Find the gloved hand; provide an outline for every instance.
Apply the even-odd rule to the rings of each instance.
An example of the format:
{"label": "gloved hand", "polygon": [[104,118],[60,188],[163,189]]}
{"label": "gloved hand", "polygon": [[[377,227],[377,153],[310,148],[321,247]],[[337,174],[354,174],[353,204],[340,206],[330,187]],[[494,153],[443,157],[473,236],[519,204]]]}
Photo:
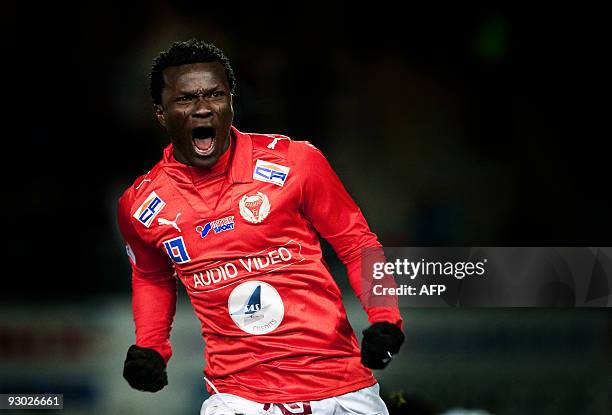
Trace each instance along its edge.
{"label": "gloved hand", "polygon": [[156,351],[152,349],[132,345],[128,351],[124,365],[123,376],[133,389],[150,392],[156,392],[160,390],[168,384],[165,361],[161,355]]}
{"label": "gloved hand", "polygon": [[404,341],[405,337],[401,330],[397,325],[387,322],[378,322],[373,324],[367,329],[363,331],[363,335],[361,351],[361,361],[364,366],[373,369],[384,369],[392,359],[392,355],[398,353],[400,348]]}

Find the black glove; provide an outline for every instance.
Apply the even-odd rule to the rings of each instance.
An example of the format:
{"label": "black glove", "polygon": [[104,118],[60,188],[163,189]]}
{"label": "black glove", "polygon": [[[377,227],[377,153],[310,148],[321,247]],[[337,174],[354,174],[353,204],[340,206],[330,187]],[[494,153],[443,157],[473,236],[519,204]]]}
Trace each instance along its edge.
{"label": "black glove", "polygon": [[387,322],[376,322],[367,329],[363,331],[363,335],[361,351],[361,361],[364,366],[373,369],[384,369],[392,359],[392,355],[398,353],[401,345],[404,343],[405,337],[401,330],[397,325]]}
{"label": "black glove", "polygon": [[124,365],[123,376],[133,389],[150,392],[156,392],[160,390],[168,384],[166,369],[166,365],[162,356],[156,351],[152,349],[140,347],[136,345],[132,345],[128,351]]}

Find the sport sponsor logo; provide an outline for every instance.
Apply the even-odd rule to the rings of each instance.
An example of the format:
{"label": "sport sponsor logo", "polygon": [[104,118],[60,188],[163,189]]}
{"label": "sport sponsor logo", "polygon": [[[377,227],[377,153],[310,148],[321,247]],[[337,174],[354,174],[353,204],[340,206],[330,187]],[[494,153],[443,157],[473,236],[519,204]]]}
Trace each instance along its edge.
{"label": "sport sponsor logo", "polygon": [[138,221],[146,227],[149,228],[154,219],[161,211],[167,204],[153,191],[145,200],[136,211],[133,215]]}
{"label": "sport sponsor logo", "polygon": [[234,215],[215,220],[207,223],[203,226],[197,226],[196,230],[200,235],[201,238],[205,238],[209,234],[211,230],[216,234],[227,231],[235,230],[234,229],[235,224],[234,219]]}
{"label": "sport sponsor logo", "polygon": [[271,183],[283,187],[289,172],[290,168],[285,166],[261,160],[257,160],[255,168],[253,174],[253,179],[259,181]]}
{"label": "sport sponsor logo", "polygon": [[249,276],[259,275],[279,270],[305,260],[301,253],[301,245],[292,240],[281,246],[275,246],[253,254],[243,257],[224,262],[218,261],[213,262],[205,270],[188,275],[182,275],[181,279],[187,288],[193,293],[206,292],[221,288]]}

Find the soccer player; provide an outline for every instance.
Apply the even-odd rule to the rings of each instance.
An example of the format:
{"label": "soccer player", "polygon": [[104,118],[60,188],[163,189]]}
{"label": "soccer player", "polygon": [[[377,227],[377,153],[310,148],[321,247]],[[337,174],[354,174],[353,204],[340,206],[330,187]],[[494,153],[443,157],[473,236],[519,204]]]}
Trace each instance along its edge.
{"label": "soccer player", "polygon": [[[211,397],[204,402],[200,414],[388,414],[370,368],[383,369],[403,344],[402,320],[396,303],[374,306],[366,300],[367,293],[361,277],[362,253],[366,247],[382,254],[382,248],[357,207],[321,152],[306,141],[294,141],[283,135],[243,133],[232,125],[235,77],[226,55],[213,45],[195,40],[175,43],[155,59],[150,76],[150,87],[157,121],[166,129],[172,143],[164,150],[162,160],[124,192],[119,202],[118,220],[132,268],[132,300],[137,342],[128,349],[123,375],[134,389],[155,392],[167,385],[166,366],[172,353],[169,337],[174,315],[178,280],[184,285],[201,324],[205,345],[205,378]],[[364,333],[361,352],[341,301],[341,294],[323,258],[318,235],[328,240],[346,267],[351,284],[367,312],[371,325]]]}

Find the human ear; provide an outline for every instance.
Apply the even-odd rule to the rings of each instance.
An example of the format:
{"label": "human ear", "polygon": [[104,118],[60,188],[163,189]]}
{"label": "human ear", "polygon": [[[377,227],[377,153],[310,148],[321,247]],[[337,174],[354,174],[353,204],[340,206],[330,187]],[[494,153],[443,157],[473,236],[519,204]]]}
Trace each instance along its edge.
{"label": "human ear", "polygon": [[154,112],[157,119],[160,124],[164,127],[166,127],[165,112],[162,106],[163,105],[155,104],[154,107]]}

